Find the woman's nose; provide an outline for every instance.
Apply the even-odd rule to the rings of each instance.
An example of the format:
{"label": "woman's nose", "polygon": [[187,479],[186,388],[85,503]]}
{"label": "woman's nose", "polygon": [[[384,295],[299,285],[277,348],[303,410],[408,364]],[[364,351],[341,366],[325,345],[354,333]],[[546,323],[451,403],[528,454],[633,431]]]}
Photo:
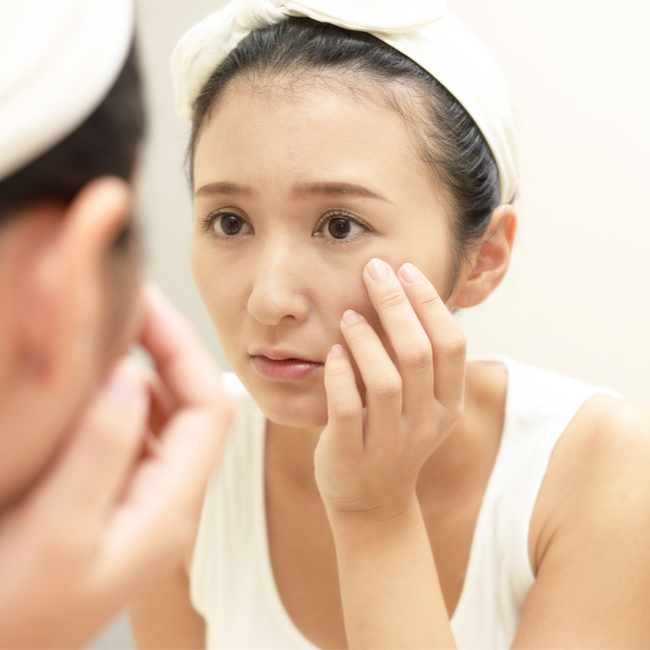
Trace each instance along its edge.
{"label": "woman's nose", "polygon": [[288,247],[283,247],[282,250],[269,251],[259,255],[256,262],[252,288],[247,304],[248,312],[259,322],[266,325],[279,325],[284,319],[299,321],[305,320],[309,312],[309,302],[305,290],[309,282],[309,272],[301,267],[300,255]]}

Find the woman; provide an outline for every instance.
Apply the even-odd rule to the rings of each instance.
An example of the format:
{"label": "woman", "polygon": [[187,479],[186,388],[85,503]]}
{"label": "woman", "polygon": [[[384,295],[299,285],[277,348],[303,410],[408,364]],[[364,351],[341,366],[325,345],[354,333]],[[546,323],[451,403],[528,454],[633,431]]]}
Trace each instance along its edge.
{"label": "woman", "polygon": [[[468,32],[437,6],[403,2],[396,17],[393,3],[310,3],[235,2],[188,32],[174,56],[180,113],[194,122],[189,158],[195,201],[193,272],[228,359],[241,381],[243,410],[220,471],[209,489],[193,557],[135,610],[136,632],[144,646],[206,643],[210,647],[642,647],[650,643],[650,629],[641,610],[650,592],[649,515],[647,412],[603,390],[501,358],[466,363],[464,338],[450,311],[477,305],[489,296],[507,272],[516,226],[513,128],[505,88],[489,57]],[[185,570],[190,572],[191,603],[207,622],[191,610]]]}

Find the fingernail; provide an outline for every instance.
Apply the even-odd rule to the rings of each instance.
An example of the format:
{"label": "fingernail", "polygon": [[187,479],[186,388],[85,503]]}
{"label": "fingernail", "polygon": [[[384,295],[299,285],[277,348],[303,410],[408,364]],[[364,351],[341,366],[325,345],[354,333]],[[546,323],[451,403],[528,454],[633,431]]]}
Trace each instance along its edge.
{"label": "fingernail", "polygon": [[339,344],[335,344],[330,351],[329,356],[332,358],[337,358],[342,357],[345,355],[344,348]]}
{"label": "fingernail", "polygon": [[146,412],[149,405],[149,397],[148,392],[145,387],[139,370],[134,361],[130,360],[121,362],[110,374],[101,387],[102,392],[111,400],[118,403],[123,404],[130,408],[135,412],[139,414]]}
{"label": "fingernail", "polygon": [[423,274],[411,263],[406,263],[399,269],[398,273],[406,282],[411,283],[416,283],[421,281],[425,279]]}
{"label": "fingernail", "polygon": [[363,322],[365,319],[361,315],[356,312],[352,310],[347,310],[344,314],[342,319],[345,325],[350,326]]}
{"label": "fingernail", "polygon": [[367,265],[369,277],[374,281],[382,281],[387,280],[389,276],[388,265],[380,259],[375,258],[369,262],[368,267]]}
{"label": "fingernail", "polygon": [[121,368],[115,368],[102,384],[101,389],[106,397],[113,401],[121,403],[128,403],[129,400],[136,387],[135,379],[130,372],[126,372]]}

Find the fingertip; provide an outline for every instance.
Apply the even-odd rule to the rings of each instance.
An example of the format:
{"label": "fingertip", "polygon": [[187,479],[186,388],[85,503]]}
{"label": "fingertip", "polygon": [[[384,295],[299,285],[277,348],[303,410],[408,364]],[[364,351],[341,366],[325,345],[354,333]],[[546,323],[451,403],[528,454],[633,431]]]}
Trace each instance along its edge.
{"label": "fingertip", "polygon": [[333,345],[328,354],[325,365],[325,376],[326,382],[331,380],[332,374],[340,374],[343,368],[348,368],[350,365],[349,356],[344,347],[340,344]]}
{"label": "fingertip", "polygon": [[349,355],[343,345],[339,344],[335,344],[331,349],[327,357],[325,365],[325,380],[326,388],[342,381],[347,381],[349,375],[353,373]]}
{"label": "fingertip", "polygon": [[163,383],[173,396],[178,407],[193,405],[206,406],[214,402],[214,392],[220,381],[220,369],[205,345],[196,329],[183,313],[167,298],[160,288],[150,283],[146,287],[148,306],[148,317],[139,342],[145,351],[151,358]]}
{"label": "fingertip", "polygon": [[99,205],[110,208],[119,209],[124,209],[125,212],[130,212],[133,202],[134,193],[130,184],[125,180],[114,175],[106,175],[97,177],[84,186],[73,203],[74,207],[88,200],[96,201]]}
{"label": "fingertip", "polygon": [[366,265],[364,270],[367,278],[368,279],[373,282],[381,282],[386,280],[389,278],[392,271],[391,267],[385,262],[378,258],[372,258]]}
{"label": "fingertip", "polygon": [[125,406],[129,409],[139,418],[143,418],[148,411],[150,402],[145,369],[139,361],[131,356],[127,356],[119,361],[108,374],[100,387],[101,395],[113,403]]}
{"label": "fingertip", "polygon": [[407,262],[400,267],[397,274],[400,279],[409,284],[413,284],[427,280],[422,272],[410,262]]}
{"label": "fingertip", "polygon": [[349,309],[344,312],[341,321],[341,326],[351,327],[357,324],[364,322],[366,319],[360,314],[353,310]]}

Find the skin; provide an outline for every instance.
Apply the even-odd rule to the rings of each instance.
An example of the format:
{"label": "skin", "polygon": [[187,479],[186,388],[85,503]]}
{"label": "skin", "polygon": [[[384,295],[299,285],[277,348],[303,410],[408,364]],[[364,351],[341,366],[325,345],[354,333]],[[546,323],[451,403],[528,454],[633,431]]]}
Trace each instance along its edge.
{"label": "skin", "polygon": [[[133,237],[126,250],[114,253],[109,248],[123,226],[131,204],[130,187],[116,179],[104,178],[84,189],[70,206],[49,202],[26,206],[9,220],[2,232],[2,272],[3,296],[7,302],[2,325],[4,333],[0,369],[0,431],[16,431],[16,437],[4,435],[0,485],[1,505],[5,506],[19,498],[43,469],[54,453],[72,419],[90,395],[90,388],[116,359],[125,352],[139,329],[139,247]],[[121,285],[123,326],[116,330],[111,313],[118,301],[112,285],[117,282]],[[26,406],[35,399],[37,390],[42,393],[43,409],[30,409]],[[80,295],[77,304],[66,305],[61,294]],[[86,325],[94,316],[98,321],[101,314],[105,320],[93,328]],[[80,386],[74,391],[68,390],[74,376],[78,378]],[[101,295],[113,298],[103,305]],[[69,349],[72,354],[63,363]]]}
{"label": "skin", "polygon": [[[230,421],[232,406],[220,387],[218,370],[192,328],[157,289],[141,287],[139,246],[132,234],[121,246],[114,243],[130,218],[133,198],[130,186],[118,178],[102,177],[83,187],[70,205],[48,202],[26,205],[4,224],[0,237],[0,647],[80,647],[133,596],[180,560],[194,535],[205,484]],[[154,371],[123,357],[130,345],[138,340],[154,361]]]}
{"label": "skin", "polygon": [[[296,356],[324,363],[332,344],[342,341],[338,324],[346,307],[356,309],[377,326],[378,320],[360,274],[364,263],[378,256],[396,267],[409,259],[425,268],[439,287],[446,284],[452,261],[448,245],[448,233],[440,194],[405,145],[402,121],[388,112],[368,110],[371,119],[360,132],[356,121],[334,120],[323,134],[321,124],[331,115],[350,110],[349,98],[322,92],[305,102],[289,99],[272,103],[251,92],[231,96],[218,113],[221,119],[200,138],[195,161],[195,234],[192,253],[193,272],[206,305],[229,304],[227,309],[208,308],[232,367],[272,421],[302,427],[323,427],[327,421],[325,392],[321,375],[293,387],[265,381],[252,367],[250,353],[259,347],[289,346]],[[255,214],[264,223],[252,224],[256,237],[243,235],[237,242],[198,236],[205,216],[216,208],[239,205],[237,214]],[[357,238],[334,242],[324,224],[321,235],[313,236],[319,218],[338,209],[358,215],[377,232],[369,234],[356,225]],[[386,200],[325,192],[315,193],[320,182],[357,184],[383,196]],[[253,190],[253,196],[211,196],[206,189],[215,179],[236,180]],[[244,111],[242,122],[257,124],[236,142],[240,154],[235,161],[230,154],[234,141],[222,139],[240,111]],[[244,271],[247,283],[217,284],[208,280],[216,268],[214,250],[218,249],[219,267],[234,275]],[[421,234],[427,220],[438,225],[428,236],[429,246],[409,258],[410,242]],[[293,391],[290,407],[296,415],[273,411],[286,390]],[[376,128],[383,128],[381,142],[376,139],[361,162],[358,152]],[[298,106],[300,133],[287,128],[277,133],[277,122],[295,123]],[[267,171],[275,166],[288,171],[283,184]],[[241,323],[232,319],[235,303],[239,314],[251,314]],[[414,217],[408,220],[394,218],[404,208]],[[228,169],[219,168],[216,161],[227,155]],[[385,150],[399,151],[386,165]],[[323,280],[336,291],[322,291]],[[260,161],[253,169],[248,163],[253,157]],[[269,144],[260,151],[260,140]]]}
{"label": "skin", "polygon": [[[288,614],[302,633],[320,648],[455,648],[449,621],[460,596],[475,522],[501,437],[507,377],[499,364],[466,364],[464,338],[449,308],[478,305],[496,288],[507,270],[516,225],[511,206],[499,206],[492,215],[487,237],[462,266],[458,286],[450,287],[452,264],[447,196],[416,156],[410,131],[396,114],[338,87],[314,82],[301,88],[270,84],[263,89],[242,85],[228,89],[200,133],[195,155],[195,219],[192,260],[195,278],[230,363],[267,416],[265,475],[268,539],[276,585]],[[650,643],[650,629],[639,607],[650,595],[650,556],[643,541],[650,533],[650,485],[644,469],[650,459],[647,410],[609,398],[589,399],[566,431],[554,453],[531,522],[529,544],[530,564],[537,576],[513,647],[641,647]],[[185,564],[140,603],[134,614],[136,635],[142,647],[188,647],[202,642],[203,622],[190,608]],[[323,364],[310,376],[297,382],[282,382],[259,375],[254,356],[276,350]],[[344,240],[334,238],[323,221],[343,213],[361,220],[365,228],[352,227]],[[365,187],[365,192],[342,191],[341,183]]]}

